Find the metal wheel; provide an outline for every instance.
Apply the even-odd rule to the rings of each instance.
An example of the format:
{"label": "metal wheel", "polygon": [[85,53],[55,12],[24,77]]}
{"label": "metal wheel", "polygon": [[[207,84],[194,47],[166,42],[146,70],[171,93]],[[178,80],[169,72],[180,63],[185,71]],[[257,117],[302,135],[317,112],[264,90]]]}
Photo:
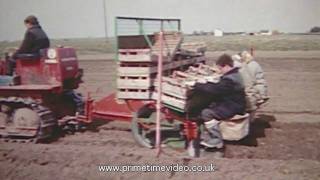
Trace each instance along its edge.
{"label": "metal wheel", "polygon": [[155,111],[147,107],[142,107],[138,112],[133,115],[133,118],[131,124],[131,130],[134,138],[137,143],[143,147],[152,148],[154,147],[155,141],[155,131],[154,131],[156,124],[156,119],[155,115],[156,115]]}
{"label": "metal wheel", "polygon": [[4,129],[6,126],[8,119],[8,117],[6,113],[0,112],[0,129]]}
{"label": "metal wheel", "polygon": [[12,133],[15,133],[22,134],[25,136],[35,137],[38,133],[39,128],[40,124],[40,118],[36,111],[31,110],[33,109],[25,108],[20,108],[16,110],[15,109],[12,120],[12,125],[15,132]]}
{"label": "metal wheel", "polygon": [[[156,128],[156,114],[155,109],[148,106],[144,106],[138,110],[138,112],[134,114],[131,124],[131,128],[133,136],[137,143],[143,147],[154,148],[155,144]],[[181,133],[181,127],[182,123],[173,119],[167,119],[166,115],[162,112],[161,113],[161,143],[171,146],[177,145],[177,142],[184,140],[184,139]]]}

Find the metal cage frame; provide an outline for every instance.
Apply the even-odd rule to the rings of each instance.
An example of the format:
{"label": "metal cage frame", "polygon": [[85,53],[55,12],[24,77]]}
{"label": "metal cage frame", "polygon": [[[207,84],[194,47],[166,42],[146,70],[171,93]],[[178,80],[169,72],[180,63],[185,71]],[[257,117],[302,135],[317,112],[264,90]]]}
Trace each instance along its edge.
{"label": "metal cage frame", "polygon": [[[150,18],[136,17],[132,17],[116,16],[114,22],[114,27],[115,27],[114,31],[115,35],[115,47],[116,53],[115,60],[119,60],[118,56],[119,44],[119,38],[120,36],[124,36],[123,29],[127,28],[130,30],[126,32],[131,35],[143,35],[144,39],[147,43],[150,48],[151,48],[152,44],[152,42],[148,35],[148,34],[152,34],[156,32],[165,31],[171,30],[181,32],[181,19],[173,18]],[[120,23],[124,21],[133,22],[133,24],[126,24],[126,26]],[[151,25],[153,24],[151,23],[157,23],[155,24]],[[147,27],[148,25],[149,23],[149,27]],[[151,33],[150,31],[151,28]],[[136,31],[138,32],[133,32]]]}

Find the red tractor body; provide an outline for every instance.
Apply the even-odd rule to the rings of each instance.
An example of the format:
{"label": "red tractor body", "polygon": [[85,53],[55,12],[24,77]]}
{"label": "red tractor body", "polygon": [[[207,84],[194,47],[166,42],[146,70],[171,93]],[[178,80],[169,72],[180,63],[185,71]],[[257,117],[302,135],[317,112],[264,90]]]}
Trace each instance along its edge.
{"label": "red tractor body", "polygon": [[[73,48],[58,48],[54,49],[49,49],[45,50],[42,57],[27,56],[17,59],[16,62],[15,78],[17,78],[17,83],[6,86],[0,86],[0,91],[1,95],[6,94],[18,95],[14,93],[17,90],[21,91],[26,90],[51,91],[58,93],[64,90],[69,89],[74,89],[78,88],[81,72],[78,67],[78,62],[77,57]],[[5,66],[4,61],[1,66]],[[5,67],[0,69],[6,69]]]}
{"label": "red tractor body", "polygon": [[[57,125],[59,119],[67,115],[75,115],[77,104],[73,100],[73,90],[78,88],[81,81],[82,71],[78,66],[78,61],[74,48],[53,48],[42,51],[41,57],[28,54],[20,55],[16,61],[16,68],[13,76],[4,75],[7,71],[9,60],[1,61],[0,74],[0,136],[26,136],[20,131],[26,127],[38,130],[28,134],[38,138],[41,134],[46,134],[49,136],[50,132],[44,133],[44,129],[52,127]],[[47,109],[47,115],[43,115],[39,109]],[[44,127],[40,127],[47,121],[51,122]],[[37,107],[35,110],[33,107]]]}

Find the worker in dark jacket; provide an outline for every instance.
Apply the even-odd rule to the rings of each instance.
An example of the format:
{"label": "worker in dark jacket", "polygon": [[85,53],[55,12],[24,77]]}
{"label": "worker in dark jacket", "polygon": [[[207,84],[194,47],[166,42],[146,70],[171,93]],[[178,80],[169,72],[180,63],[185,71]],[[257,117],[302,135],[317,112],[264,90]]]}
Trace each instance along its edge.
{"label": "worker in dark jacket", "polygon": [[41,27],[36,17],[32,15],[29,15],[24,21],[25,25],[27,28],[27,30],[25,34],[24,39],[18,50],[15,53],[15,55],[20,54],[25,54],[25,53],[29,54],[40,53],[38,52],[42,49],[49,48],[50,44],[49,40],[46,34]]}
{"label": "worker in dark jacket", "polygon": [[10,67],[8,68],[10,72],[7,74],[12,74],[13,69],[15,65],[15,60],[19,58],[19,55],[24,54],[30,54],[39,55],[41,49],[49,48],[50,44],[49,40],[46,34],[41,27],[36,17],[32,15],[29,15],[24,21],[24,23],[27,29],[24,36],[24,40],[23,40],[21,45],[20,46],[14,53],[12,56],[11,60]]}
{"label": "worker in dark jacket", "polygon": [[243,86],[242,79],[238,71],[238,67],[233,67],[233,62],[232,58],[228,55],[224,54],[225,55],[220,56],[216,63],[217,66],[223,75],[218,83],[196,83],[193,89],[197,92],[204,93],[208,95],[208,97],[214,97],[214,102],[212,103],[206,108],[201,111],[201,118],[204,122],[207,131],[203,135],[203,139],[201,142],[201,144],[207,147],[214,148],[223,148],[223,142],[221,134],[219,127],[219,122],[222,120],[228,119],[232,117],[237,114],[244,114],[246,105],[244,88]]}

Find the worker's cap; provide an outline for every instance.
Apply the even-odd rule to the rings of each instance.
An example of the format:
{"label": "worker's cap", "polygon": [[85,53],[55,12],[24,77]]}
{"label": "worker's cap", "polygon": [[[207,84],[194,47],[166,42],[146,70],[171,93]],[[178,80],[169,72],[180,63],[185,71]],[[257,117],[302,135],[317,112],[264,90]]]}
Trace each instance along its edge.
{"label": "worker's cap", "polygon": [[232,59],[232,60],[236,61],[240,61],[241,60],[241,56],[237,54],[236,54],[231,57]]}
{"label": "worker's cap", "polygon": [[24,22],[27,23],[34,25],[37,25],[39,23],[37,17],[33,15],[29,15],[29,16],[25,18]]}

